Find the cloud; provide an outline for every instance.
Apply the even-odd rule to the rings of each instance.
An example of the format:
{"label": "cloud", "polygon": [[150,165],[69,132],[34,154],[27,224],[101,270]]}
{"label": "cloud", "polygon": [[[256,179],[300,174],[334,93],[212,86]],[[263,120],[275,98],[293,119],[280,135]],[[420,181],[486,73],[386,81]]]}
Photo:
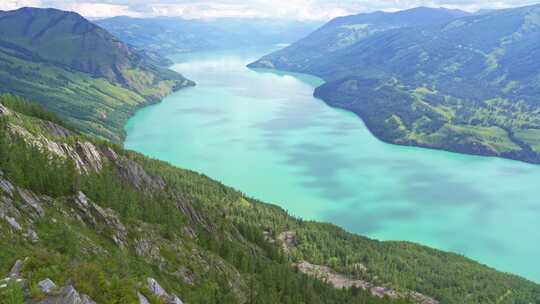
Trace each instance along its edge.
{"label": "cloud", "polygon": [[41,5],[41,1],[39,0],[0,0],[0,10],[11,10],[26,6],[31,7],[40,7]]}
{"label": "cloud", "polygon": [[326,20],[339,16],[363,12],[370,12],[378,10],[394,11],[421,6],[454,8],[472,11],[483,9],[496,9],[528,5],[540,3],[538,0],[397,0],[248,0],[110,0],[0,0],[0,10],[9,10],[24,6],[49,7],[76,11],[87,17],[107,17],[121,15],[137,17],[176,16],[187,18],[243,17],[266,17],[308,20]]}

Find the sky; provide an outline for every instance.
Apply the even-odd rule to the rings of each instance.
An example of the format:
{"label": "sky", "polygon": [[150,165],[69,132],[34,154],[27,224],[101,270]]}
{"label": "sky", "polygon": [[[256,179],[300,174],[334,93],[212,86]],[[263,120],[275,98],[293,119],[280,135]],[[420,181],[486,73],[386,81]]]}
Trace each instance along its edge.
{"label": "sky", "polygon": [[340,16],[380,10],[393,11],[421,6],[455,8],[470,11],[476,11],[480,9],[496,9],[522,6],[540,3],[540,0],[83,0],[79,1],[69,0],[0,0],[0,10],[10,10],[26,6],[35,7],[51,7],[75,11],[88,18],[102,18],[116,16],[148,17],[169,16],[189,18],[243,17],[280,18],[302,20],[317,20],[322,21]]}

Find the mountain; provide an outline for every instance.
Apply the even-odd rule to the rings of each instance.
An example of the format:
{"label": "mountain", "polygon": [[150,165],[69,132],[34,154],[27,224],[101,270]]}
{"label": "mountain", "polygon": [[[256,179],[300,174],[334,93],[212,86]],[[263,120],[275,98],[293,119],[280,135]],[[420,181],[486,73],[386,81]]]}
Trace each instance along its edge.
{"label": "mountain", "polygon": [[8,303],[150,303],[237,303],[418,303],[425,304],[448,303],[539,303],[540,286],[516,276],[502,273],[458,255],[444,252],[407,242],[381,242],[348,233],[333,225],[303,221],[290,216],[280,208],[257,201],[202,175],[147,158],[106,141],[84,136],[41,107],[17,97],[2,95],[0,99],[0,249],[0,274],[8,276],[0,281],[0,299],[8,299]]}
{"label": "mountain", "polygon": [[194,84],[181,75],[162,67],[163,62],[151,57],[148,53],[140,52],[125,44],[100,27],[92,23],[75,13],[51,9],[24,8],[14,11],[0,12],[0,92],[7,92],[38,100],[72,124],[83,129],[89,133],[117,141],[121,141],[123,134],[123,125],[127,119],[137,108],[158,100],[174,90]]}
{"label": "mountain", "polygon": [[96,21],[96,23],[124,41],[139,48],[156,52],[162,55],[171,55],[185,52],[214,50],[264,46],[285,43],[291,43],[305,36],[319,26],[320,22],[304,22],[287,20],[252,18],[228,18],[206,19],[158,18],[143,18],[115,17]]}
{"label": "mountain", "polygon": [[359,115],[374,134],[385,141],[398,144],[413,145],[466,153],[510,158],[540,164],[540,123],[538,119],[540,88],[540,63],[537,59],[540,54],[540,5],[526,7],[496,11],[480,15],[467,16],[442,24],[394,29],[372,35],[356,43],[326,55],[314,62],[304,66],[288,65],[286,50],[280,55],[271,55],[252,65],[254,67],[272,67],[315,74],[325,79],[326,83],[314,93],[331,105],[347,109]]}
{"label": "mountain", "polygon": [[263,58],[258,62],[258,66],[287,70],[301,71],[309,71],[311,65],[317,65],[319,59],[323,59],[330,54],[355,44],[373,35],[390,30],[399,28],[421,26],[445,23],[456,18],[465,16],[469,13],[457,10],[436,9],[421,7],[394,13],[379,12],[341,17],[335,18],[311,34],[295,43],[283,49]]}

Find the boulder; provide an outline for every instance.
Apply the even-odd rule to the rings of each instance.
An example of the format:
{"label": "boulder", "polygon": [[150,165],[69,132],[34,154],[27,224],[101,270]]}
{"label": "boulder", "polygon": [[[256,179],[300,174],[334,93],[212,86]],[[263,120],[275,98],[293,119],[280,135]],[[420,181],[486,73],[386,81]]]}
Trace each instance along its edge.
{"label": "boulder", "polygon": [[40,304],[97,304],[86,295],[80,293],[72,286],[70,285],[65,287],[61,290],[59,294],[52,296],[50,296],[43,300],[38,303]]}
{"label": "boulder", "polygon": [[22,275],[22,270],[24,263],[22,260],[17,260],[14,265],[11,269],[9,276],[11,278],[20,278]]}
{"label": "boulder", "polygon": [[48,278],[46,278],[46,279],[39,282],[38,285],[38,286],[42,292],[46,293],[50,293],[52,290],[56,288],[56,284],[51,280]]}
{"label": "boulder", "polygon": [[148,287],[152,293],[156,296],[161,298],[165,300],[167,304],[183,304],[183,303],[175,294],[169,295],[159,284],[155,279],[151,278],[147,278]]}
{"label": "boulder", "polygon": [[169,297],[168,293],[164,290],[156,280],[152,278],[147,278],[148,287],[153,294],[159,297],[167,298]]}

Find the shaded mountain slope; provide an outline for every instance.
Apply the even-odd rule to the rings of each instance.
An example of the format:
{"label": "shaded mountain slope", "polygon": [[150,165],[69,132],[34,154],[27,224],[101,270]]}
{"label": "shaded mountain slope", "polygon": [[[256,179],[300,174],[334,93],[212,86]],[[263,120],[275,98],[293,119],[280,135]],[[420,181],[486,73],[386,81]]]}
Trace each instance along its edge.
{"label": "shaded mountain slope", "polygon": [[194,84],[181,75],[162,67],[160,62],[144,53],[135,50],[120,41],[101,28],[75,13],[49,9],[24,8],[14,11],[0,12],[0,91],[13,93],[30,98],[35,98],[73,124],[89,133],[120,142],[123,135],[122,127],[129,116],[139,107],[156,101],[175,90]]}

